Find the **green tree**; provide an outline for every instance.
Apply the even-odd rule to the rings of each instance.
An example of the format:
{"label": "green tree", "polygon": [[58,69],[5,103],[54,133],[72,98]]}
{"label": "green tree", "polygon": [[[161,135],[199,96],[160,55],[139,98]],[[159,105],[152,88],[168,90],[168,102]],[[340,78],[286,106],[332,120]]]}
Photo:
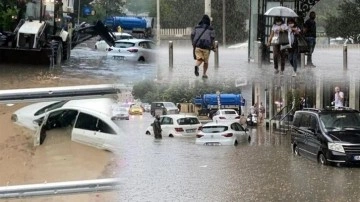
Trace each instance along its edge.
{"label": "green tree", "polygon": [[135,13],[136,15],[140,13],[149,12],[155,7],[156,7],[156,0],[145,0],[147,1],[141,0],[127,0],[126,4],[126,8],[131,12]]}
{"label": "green tree", "polygon": [[356,44],[360,42],[360,21],[356,20],[360,14],[360,0],[357,0],[353,1],[345,1],[339,5],[339,13],[338,15],[334,14],[329,14],[329,15],[326,20],[326,24],[325,29],[328,37],[342,37],[348,39],[348,38],[352,38]]}
{"label": "green tree", "polygon": [[14,25],[15,21],[14,17],[17,17],[18,11],[18,10],[14,1],[2,1],[4,2],[0,2],[0,30],[11,30]]}

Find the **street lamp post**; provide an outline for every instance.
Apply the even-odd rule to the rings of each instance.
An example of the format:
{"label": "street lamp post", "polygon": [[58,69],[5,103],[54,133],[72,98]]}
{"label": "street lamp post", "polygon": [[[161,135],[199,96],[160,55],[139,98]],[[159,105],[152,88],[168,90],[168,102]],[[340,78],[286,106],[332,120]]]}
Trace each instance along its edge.
{"label": "street lamp post", "polygon": [[80,4],[81,0],[78,0],[78,17],[77,21],[78,21],[77,23],[79,26],[80,22]]}
{"label": "street lamp post", "polygon": [[157,40],[157,45],[160,45],[160,0],[157,0],[157,26],[156,24],[157,30],[157,34],[156,32]]}

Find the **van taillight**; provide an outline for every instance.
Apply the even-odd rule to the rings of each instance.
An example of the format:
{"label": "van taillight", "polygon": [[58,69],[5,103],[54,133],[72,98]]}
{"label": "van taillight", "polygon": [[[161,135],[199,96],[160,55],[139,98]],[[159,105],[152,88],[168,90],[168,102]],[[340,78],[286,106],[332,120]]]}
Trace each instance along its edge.
{"label": "van taillight", "polygon": [[183,128],[175,128],[176,132],[183,132],[184,131]]}
{"label": "van taillight", "polygon": [[199,134],[197,134],[196,137],[199,138],[203,137],[203,135]]}
{"label": "van taillight", "polygon": [[228,134],[224,134],[221,136],[228,137],[232,137],[234,135],[231,133],[226,133]]}

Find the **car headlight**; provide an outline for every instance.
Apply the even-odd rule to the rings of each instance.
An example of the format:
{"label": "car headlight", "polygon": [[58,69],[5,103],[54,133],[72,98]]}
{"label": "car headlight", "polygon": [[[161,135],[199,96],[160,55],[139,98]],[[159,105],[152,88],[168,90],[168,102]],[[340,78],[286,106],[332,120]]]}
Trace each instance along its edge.
{"label": "car headlight", "polygon": [[338,143],[333,143],[329,142],[328,145],[328,149],[333,151],[342,152],[340,153],[345,153],[345,151],[342,145]]}

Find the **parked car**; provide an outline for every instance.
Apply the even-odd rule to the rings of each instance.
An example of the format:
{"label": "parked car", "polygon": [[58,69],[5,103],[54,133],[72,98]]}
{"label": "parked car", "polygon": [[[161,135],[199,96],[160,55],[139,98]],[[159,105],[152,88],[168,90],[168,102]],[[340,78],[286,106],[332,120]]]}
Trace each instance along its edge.
{"label": "parked car", "polygon": [[70,132],[71,140],[80,143],[111,151],[117,151],[122,141],[122,135],[124,134],[121,130],[111,118],[111,105],[114,100],[107,98],[100,98],[98,99],[90,99],[65,101],[40,103],[32,104],[23,108],[21,108],[14,112],[11,118],[13,122],[20,125],[36,131],[35,136],[40,138],[40,144],[44,143],[46,136],[46,131],[56,128],[64,129],[64,133],[66,133],[70,127]]}
{"label": "parked car", "polygon": [[236,120],[240,120],[240,117],[236,110],[232,109],[219,109],[214,115],[213,113],[212,120],[215,121],[221,121]]}
{"label": "parked car", "polygon": [[119,106],[120,105],[115,105],[114,107],[113,105],[112,114],[112,120],[119,120],[119,119],[121,120],[126,119],[124,120],[129,120],[129,110],[127,108]]}
{"label": "parked car", "polygon": [[[176,114],[172,114],[170,115],[164,115],[160,116],[160,122],[162,130],[162,135],[172,137],[176,136],[189,137],[195,137],[197,133],[201,128],[202,125],[198,119],[197,116],[190,115]],[[146,130],[145,134],[149,135],[153,135],[153,128],[151,124]]]}
{"label": "parked car", "polygon": [[132,115],[142,115],[143,113],[143,108],[141,106],[137,105],[133,105],[130,107],[129,114]]}
{"label": "parked car", "polygon": [[[107,51],[107,50],[110,46],[103,40],[100,37],[97,42],[95,44],[95,48],[96,50]],[[113,32],[114,36],[115,36],[115,40],[128,39],[132,39],[134,38],[131,34],[118,32]]]}
{"label": "parked car", "polygon": [[156,60],[156,46],[154,42],[150,40],[142,39],[130,39],[126,40],[116,40],[115,45],[107,49],[107,56],[114,59],[127,61],[134,62],[155,62]]}
{"label": "parked car", "polygon": [[144,109],[145,112],[150,112],[151,110],[151,105],[148,103],[143,103],[142,105]]}
{"label": "parked car", "polygon": [[291,144],[292,150],[295,155],[302,156],[312,159],[323,165],[332,164],[337,164],[360,163],[360,115],[359,111],[348,108],[327,108],[323,109],[304,109],[295,112],[294,116],[293,125],[291,129]]}
{"label": "parked car", "polygon": [[196,144],[205,145],[236,145],[240,142],[247,141],[251,142],[251,137],[249,133],[247,128],[245,128],[237,121],[231,121],[211,122],[204,125],[203,126],[196,136]]}
{"label": "parked car", "polygon": [[152,102],[151,104],[151,108],[150,112],[152,116],[159,115],[177,114],[179,114],[179,110],[173,102]]}

